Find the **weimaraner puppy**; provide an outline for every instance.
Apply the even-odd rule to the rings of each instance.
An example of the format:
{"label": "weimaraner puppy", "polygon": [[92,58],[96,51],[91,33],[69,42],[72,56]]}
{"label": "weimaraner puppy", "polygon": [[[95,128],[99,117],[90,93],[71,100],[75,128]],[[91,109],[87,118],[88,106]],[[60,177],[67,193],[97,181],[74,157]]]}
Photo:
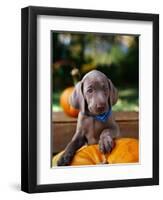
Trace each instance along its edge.
{"label": "weimaraner puppy", "polygon": [[107,78],[106,75],[101,72],[96,70],[92,70],[86,74],[83,78],[75,87],[75,89],[70,99],[70,102],[72,106],[80,110],[78,117],[76,131],[72,139],[65,149],[64,152],[60,158],[57,163],[58,166],[65,166],[70,164],[76,151],[86,143],[89,145],[94,144],[99,144],[99,148],[102,153],[106,153],[111,151],[114,146],[114,139],[118,137],[120,133],[119,128],[114,118],[112,111],[112,106],[116,103],[118,98],[118,94],[117,90],[114,86],[110,79]]}

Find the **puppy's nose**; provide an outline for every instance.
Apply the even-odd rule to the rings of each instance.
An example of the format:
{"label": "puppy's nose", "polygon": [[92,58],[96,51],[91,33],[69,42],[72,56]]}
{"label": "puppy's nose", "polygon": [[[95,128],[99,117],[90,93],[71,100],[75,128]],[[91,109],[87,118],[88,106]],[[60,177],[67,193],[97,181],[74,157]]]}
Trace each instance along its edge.
{"label": "puppy's nose", "polygon": [[99,104],[101,105],[97,105],[97,108],[98,112],[103,112],[105,109],[105,104]]}

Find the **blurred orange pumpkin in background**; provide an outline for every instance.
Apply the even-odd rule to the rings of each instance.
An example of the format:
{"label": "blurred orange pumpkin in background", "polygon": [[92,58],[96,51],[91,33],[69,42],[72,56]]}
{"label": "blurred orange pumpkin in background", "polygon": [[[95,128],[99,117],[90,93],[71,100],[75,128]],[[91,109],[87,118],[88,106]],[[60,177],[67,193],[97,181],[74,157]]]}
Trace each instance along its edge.
{"label": "blurred orange pumpkin in background", "polygon": [[74,89],[73,85],[72,87],[69,87],[65,89],[62,93],[60,97],[60,104],[66,114],[72,117],[77,117],[79,112],[80,111],[76,109],[70,105],[69,100],[72,93]]}

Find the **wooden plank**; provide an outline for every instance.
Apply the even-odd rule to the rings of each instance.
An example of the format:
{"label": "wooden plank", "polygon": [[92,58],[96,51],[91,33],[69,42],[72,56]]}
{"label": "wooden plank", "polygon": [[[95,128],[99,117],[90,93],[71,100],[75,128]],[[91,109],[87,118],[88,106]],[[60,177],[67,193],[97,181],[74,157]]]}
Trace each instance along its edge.
{"label": "wooden plank", "polygon": [[139,138],[139,125],[137,121],[132,121],[134,122],[118,122],[120,128],[121,136],[122,137],[137,138]]}
{"label": "wooden plank", "polygon": [[[71,139],[74,133],[75,133],[76,127],[76,123],[53,123],[52,130],[52,145],[53,153],[56,153],[64,149],[68,143]],[[121,137],[128,137],[135,138],[139,138],[139,128],[138,121],[129,121],[131,122],[126,121],[124,122],[118,122],[120,129],[121,133]]]}
{"label": "wooden plank", "polygon": [[[74,118],[70,117],[63,112],[53,112],[52,115],[52,122],[55,123],[69,123],[71,122],[76,123],[77,119],[78,118]],[[116,121],[136,121],[134,120],[138,121],[138,112],[114,112],[115,117]]]}
{"label": "wooden plank", "polygon": [[76,128],[76,123],[71,124],[67,123],[65,124],[58,123],[60,124],[53,124],[52,127],[53,128],[52,133],[52,148],[54,153],[56,153],[64,149],[66,146],[70,141],[75,132]]}

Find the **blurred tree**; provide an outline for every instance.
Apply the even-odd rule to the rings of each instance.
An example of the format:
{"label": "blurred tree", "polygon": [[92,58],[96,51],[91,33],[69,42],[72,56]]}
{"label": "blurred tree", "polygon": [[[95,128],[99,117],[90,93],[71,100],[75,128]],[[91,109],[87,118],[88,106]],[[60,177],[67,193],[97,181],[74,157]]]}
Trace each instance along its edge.
{"label": "blurred tree", "polygon": [[[54,97],[60,98],[58,94],[65,88],[73,85],[73,81],[72,77],[70,73],[73,67],[77,67],[83,77],[88,71],[93,69],[97,69],[105,73],[108,77],[112,79],[116,86],[121,89],[133,87],[133,91],[138,91],[139,65],[139,37],[135,35],[102,34],[87,33],[53,32],[52,35],[52,51],[53,85]],[[138,103],[138,92],[134,92],[132,95],[134,99],[133,105]],[[128,98],[128,103],[131,99],[131,93],[125,93],[129,95],[121,98]],[[123,105],[121,107],[122,101],[119,104],[119,108],[122,109]]]}

